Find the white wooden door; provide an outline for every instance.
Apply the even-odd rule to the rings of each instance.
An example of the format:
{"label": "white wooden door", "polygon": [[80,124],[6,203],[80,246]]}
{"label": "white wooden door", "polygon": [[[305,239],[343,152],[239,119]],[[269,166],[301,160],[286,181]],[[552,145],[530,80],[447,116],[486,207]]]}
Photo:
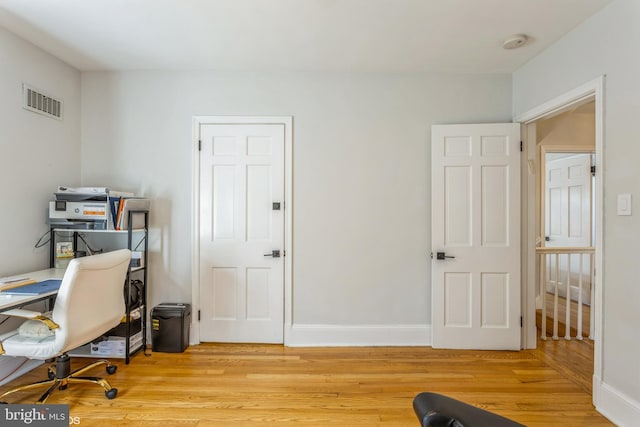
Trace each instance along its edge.
{"label": "white wooden door", "polygon": [[478,124],[474,125],[436,125],[432,128],[432,327],[434,348],[488,349],[520,349],[521,308],[520,293],[520,124]]}
{"label": "white wooden door", "polygon": [[580,247],[591,246],[591,212],[592,208],[591,197],[592,178],[591,173],[591,153],[575,153],[570,155],[551,153],[547,153],[545,165],[545,246],[562,247]]}
{"label": "white wooden door", "polygon": [[[545,214],[545,236],[544,247],[584,247],[593,246],[592,237],[592,194],[591,153],[545,153],[545,198],[544,202]],[[566,279],[569,272],[571,299],[578,301],[578,292],[582,292],[582,301],[589,305],[591,301],[591,257],[583,255],[575,255],[571,256],[563,254],[557,258],[551,255],[546,258],[547,283],[546,290],[553,293],[557,285],[559,297],[567,297]],[[559,277],[555,278],[556,260],[558,265],[557,270]],[[577,285],[582,275],[582,289]]]}
{"label": "white wooden door", "polygon": [[200,341],[224,342],[283,343],[284,306],[284,124],[202,124],[200,128],[201,151],[200,156],[200,304],[201,313]]}

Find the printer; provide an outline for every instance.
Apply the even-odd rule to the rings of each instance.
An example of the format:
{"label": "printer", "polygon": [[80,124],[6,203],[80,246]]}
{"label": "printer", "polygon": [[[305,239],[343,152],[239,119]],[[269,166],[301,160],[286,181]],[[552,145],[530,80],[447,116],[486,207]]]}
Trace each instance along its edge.
{"label": "printer", "polygon": [[94,229],[107,229],[109,214],[109,189],[102,187],[59,187],[55,194],[55,200],[49,202],[49,225],[56,227]]}

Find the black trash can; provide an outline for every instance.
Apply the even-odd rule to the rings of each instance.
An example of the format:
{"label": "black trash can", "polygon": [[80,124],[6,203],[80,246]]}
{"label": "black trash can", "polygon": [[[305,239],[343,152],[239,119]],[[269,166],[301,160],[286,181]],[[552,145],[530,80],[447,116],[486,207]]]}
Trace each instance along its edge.
{"label": "black trash can", "polygon": [[190,304],[174,303],[162,303],[152,309],[151,316],[152,351],[157,352],[167,352],[171,353],[182,352],[187,348],[189,341],[189,336],[191,316],[191,311]]}

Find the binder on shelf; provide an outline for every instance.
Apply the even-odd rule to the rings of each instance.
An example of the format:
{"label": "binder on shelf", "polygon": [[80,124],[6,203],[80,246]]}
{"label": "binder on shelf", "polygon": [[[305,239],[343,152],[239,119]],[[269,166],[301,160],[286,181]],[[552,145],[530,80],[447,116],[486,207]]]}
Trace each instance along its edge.
{"label": "binder on shelf", "polygon": [[[148,211],[150,207],[150,200],[145,198],[124,198],[120,200],[119,212],[116,229],[119,230],[124,230],[128,229],[128,225],[129,211]],[[132,219],[133,220],[132,229],[144,228],[145,221],[143,215],[134,215]]]}
{"label": "binder on shelf", "polygon": [[124,205],[126,199],[122,198],[119,201],[119,203],[117,213],[115,228],[117,230],[121,230],[120,225],[122,216],[122,212]]}
{"label": "binder on shelf", "polygon": [[122,198],[120,197],[110,197],[109,201],[109,205],[111,216],[111,223],[113,227],[113,230],[115,230],[117,226],[117,217],[119,210],[120,203]]}

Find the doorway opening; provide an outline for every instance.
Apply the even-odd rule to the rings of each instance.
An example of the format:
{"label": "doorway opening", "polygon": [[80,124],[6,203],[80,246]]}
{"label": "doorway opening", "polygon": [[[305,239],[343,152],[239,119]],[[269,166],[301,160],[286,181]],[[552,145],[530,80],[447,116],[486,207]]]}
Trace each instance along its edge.
{"label": "doorway opening", "polygon": [[[603,204],[602,200],[603,110],[604,77],[599,77],[516,118],[522,125],[526,151],[523,161],[528,167],[523,178],[525,191],[523,201],[523,209],[526,213],[523,217],[523,277],[523,348],[536,348],[541,335],[536,326],[536,312],[539,307],[542,311],[547,284],[541,285],[541,279],[546,278],[548,269],[541,269],[540,251],[545,249],[548,229],[544,222],[544,199],[542,179],[546,152],[558,152],[573,153],[593,151],[592,162],[595,174],[590,186],[593,204],[590,208],[587,240],[592,243],[592,253],[574,275],[569,277],[565,271],[551,279],[551,289],[555,300],[556,290],[563,289],[569,303],[580,295],[586,299],[585,291],[579,292],[579,277],[583,278],[583,288],[589,287],[589,335],[594,339],[573,340],[573,342],[593,343],[593,369],[585,373],[585,377],[592,379],[588,383],[593,386],[592,394],[595,405],[602,374],[602,244],[603,240],[602,223]],[[580,117],[586,122],[593,145],[578,141],[577,145],[591,145],[580,149],[561,147],[575,140],[575,130],[568,126],[564,132],[556,132],[558,149],[549,148],[553,144],[540,144],[549,134],[549,124],[571,115],[576,123]],[[554,336],[565,342],[565,334],[555,330],[552,322],[548,339],[542,343],[555,343]],[[592,276],[585,280],[586,275],[580,274],[587,266],[593,271]],[[561,262],[556,260],[551,272],[561,271]],[[567,268],[576,261],[563,261]],[[558,131],[557,124],[550,128]],[[578,223],[574,220],[574,233]],[[560,311],[566,320],[565,311]],[[579,229],[585,230],[583,223]],[[583,311],[583,318],[588,316]],[[578,290],[573,289],[577,284]]]}
{"label": "doorway opening", "polygon": [[592,303],[595,243],[594,222],[595,202],[595,104],[592,100],[553,116],[541,119],[531,124],[536,126],[537,179],[536,184],[536,213],[539,219],[536,228],[536,263],[537,273],[536,326],[541,339],[592,339],[593,323],[591,307]]}

